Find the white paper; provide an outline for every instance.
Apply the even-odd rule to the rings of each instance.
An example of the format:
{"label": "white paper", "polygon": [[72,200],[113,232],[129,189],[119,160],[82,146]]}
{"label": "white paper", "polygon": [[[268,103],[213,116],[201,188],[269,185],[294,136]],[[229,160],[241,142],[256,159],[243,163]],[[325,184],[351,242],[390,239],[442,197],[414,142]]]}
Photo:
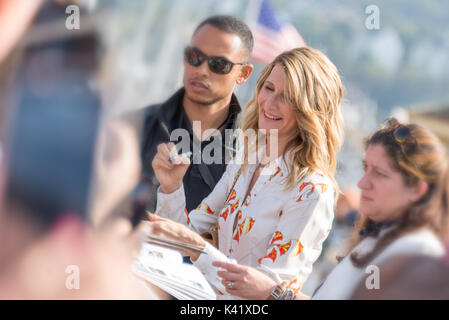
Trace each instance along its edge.
{"label": "white paper", "polygon": [[217,299],[214,291],[199,270],[193,265],[184,263],[181,254],[175,250],[164,247],[158,245],[145,243],[142,247],[140,254],[134,263],[133,268],[134,273],[157,286],[178,299],[183,300],[212,300]]}

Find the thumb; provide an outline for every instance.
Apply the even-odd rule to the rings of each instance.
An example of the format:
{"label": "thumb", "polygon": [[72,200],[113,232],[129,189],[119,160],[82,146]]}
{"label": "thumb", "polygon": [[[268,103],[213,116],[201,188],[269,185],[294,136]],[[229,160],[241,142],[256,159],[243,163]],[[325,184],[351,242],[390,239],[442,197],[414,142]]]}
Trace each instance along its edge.
{"label": "thumb", "polygon": [[179,164],[187,167],[191,164],[190,159],[186,154],[183,154],[179,156],[178,159],[180,163]]}

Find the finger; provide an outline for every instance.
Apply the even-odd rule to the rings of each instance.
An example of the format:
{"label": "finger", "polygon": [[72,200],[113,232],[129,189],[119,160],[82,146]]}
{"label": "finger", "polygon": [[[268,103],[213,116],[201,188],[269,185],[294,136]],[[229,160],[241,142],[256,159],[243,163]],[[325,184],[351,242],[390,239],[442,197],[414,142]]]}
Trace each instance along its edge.
{"label": "finger", "polygon": [[159,159],[154,159],[152,165],[154,171],[156,172],[161,169],[163,170],[167,170],[169,171],[173,169],[174,167],[172,163],[167,163],[166,161]]}
{"label": "finger", "polygon": [[214,261],[212,264],[217,267],[225,269],[229,272],[238,273],[242,272],[245,270],[245,266],[237,264],[220,261]]}
{"label": "finger", "polygon": [[178,152],[175,145],[171,142],[166,145],[169,153],[169,158],[173,159],[173,161],[175,164],[179,164],[179,157]]}
{"label": "finger", "polygon": [[172,142],[168,142],[166,145],[171,154],[173,152],[177,154],[178,152],[174,143]]}
{"label": "finger", "polygon": [[170,156],[170,149],[169,149],[167,144],[162,143],[157,146],[158,155],[159,154],[165,158],[167,158],[167,160]]}
{"label": "finger", "polygon": [[237,273],[233,273],[222,270],[218,270],[220,271],[217,271],[217,275],[225,281],[231,281],[241,280],[241,276]]}
{"label": "finger", "polygon": [[146,227],[147,236],[151,236],[167,238],[167,240],[170,236],[170,232],[166,230],[165,225],[165,223],[160,221],[149,221],[145,223],[147,224],[147,229]]}
{"label": "finger", "polygon": [[235,281],[232,287],[231,289],[230,286],[231,281],[222,281],[222,283],[226,289],[227,292],[233,295],[235,295],[235,291],[238,290],[237,285],[237,284]]}
{"label": "finger", "polygon": [[174,168],[173,163],[170,162],[167,157],[158,153],[154,158],[153,161],[152,166],[153,164],[153,168],[161,168],[170,170]]}
{"label": "finger", "polygon": [[148,211],[147,212],[147,213],[149,220],[153,222],[160,221],[166,221],[167,219],[161,217],[155,214]]}
{"label": "finger", "polygon": [[169,154],[169,149],[167,148],[167,144],[163,143],[157,145],[157,151],[162,154]]}
{"label": "finger", "polygon": [[169,235],[169,231],[168,233],[165,227],[164,228],[164,223],[159,221],[150,221],[148,223],[150,231],[150,235],[161,237],[161,236],[168,237]]}

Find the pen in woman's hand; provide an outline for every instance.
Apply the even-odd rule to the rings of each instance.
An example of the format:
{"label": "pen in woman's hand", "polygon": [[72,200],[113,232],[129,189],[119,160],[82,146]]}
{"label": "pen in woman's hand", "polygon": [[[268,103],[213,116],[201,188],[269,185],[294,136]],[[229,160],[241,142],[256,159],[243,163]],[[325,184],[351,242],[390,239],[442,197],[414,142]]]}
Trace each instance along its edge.
{"label": "pen in woman's hand", "polygon": [[171,155],[169,158],[169,161],[172,163],[176,163],[178,159],[176,158],[179,157],[185,157],[190,159],[190,158],[192,154],[192,152],[190,151],[187,152],[176,156]]}
{"label": "pen in woman's hand", "polygon": [[[190,151],[187,152],[182,154],[176,155],[171,155],[169,158],[169,160],[172,164],[173,163],[177,162],[177,156],[183,156],[190,159],[193,153]],[[169,140],[170,142],[170,133],[168,128],[166,124],[164,124],[166,123],[161,121],[161,127],[162,127],[164,132]]]}

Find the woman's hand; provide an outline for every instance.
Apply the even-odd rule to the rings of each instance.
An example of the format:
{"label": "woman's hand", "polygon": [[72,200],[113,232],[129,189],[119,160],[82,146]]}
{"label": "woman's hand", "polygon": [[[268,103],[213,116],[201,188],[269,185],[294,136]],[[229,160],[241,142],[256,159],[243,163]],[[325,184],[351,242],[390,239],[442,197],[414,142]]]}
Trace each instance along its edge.
{"label": "woman's hand", "polygon": [[[225,269],[217,272],[218,276],[222,278],[222,282],[225,287],[227,292],[232,295],[247,299],[263,300],[268,298],[271,292],[276,285],[275,281],[263,273],[254,268],[247,266],[217,261],[213,261],[213,265],[217,267]],[[230,288],[231,281],[233,283]]]}
{"label": "woman's hand", "polygon": [[[178,155],[175,145],[172,142],[167,144],[160,144],[156,147],[158,151],[152,162],[152,166],[155,174],[160,184],[162,192],[167,194],[175,191],[181,187],[184,176],[190,164],[190,159],[182,155]],[[169,160],[170,158],[174,161],[173,162]]]}
{"label": "woman's hand", "polygon": [[[145,222],[148,233],[155,236],[168,240],[176,241],[180,242],[203,249],[206,244],[204,239],[198,234],[182,224],[176,222],[169,219],[163,218],[153,214],[149,214],[148,216],[150,220],[149,222]],[[196,261],[200,254],[198,252],[185,249],[175,248],[178,250],[185,256],[190,256],[192,261]]]}

